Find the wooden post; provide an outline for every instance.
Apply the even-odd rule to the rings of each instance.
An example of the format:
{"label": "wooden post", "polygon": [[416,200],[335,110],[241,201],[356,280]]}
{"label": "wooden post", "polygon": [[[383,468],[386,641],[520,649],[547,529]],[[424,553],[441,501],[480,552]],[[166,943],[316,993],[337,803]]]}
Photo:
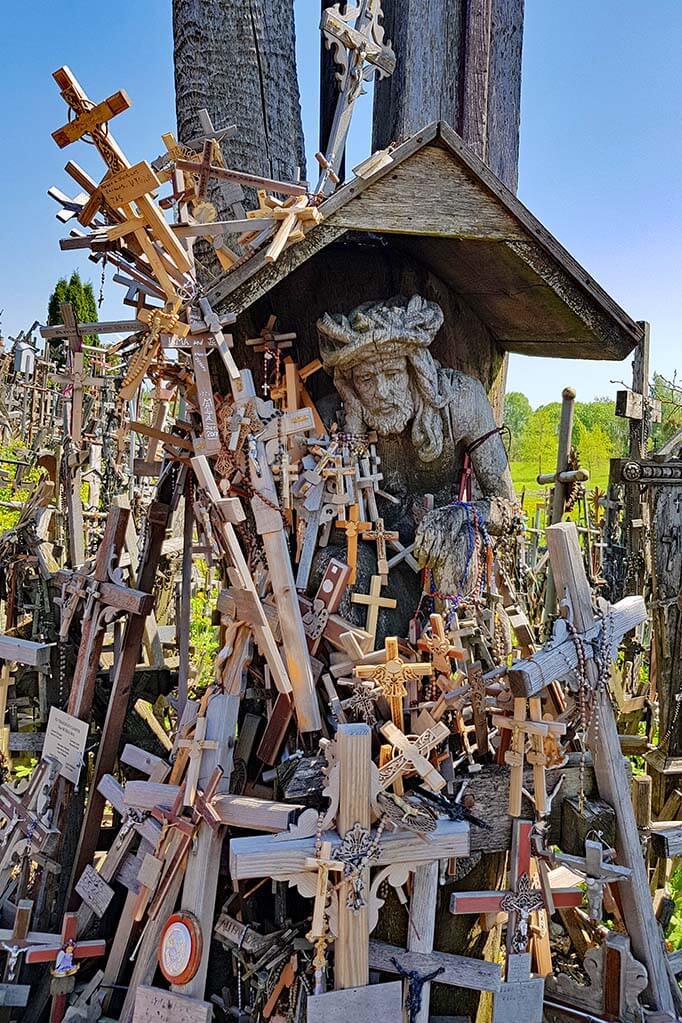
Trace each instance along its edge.
{"label": "wooden post", "polygon": [[[556,469],[556,478],[554,486],[550,516],[550,525],[560,522],[563,516],[566,494],[566,485],[559,480],[559,474],[566,471],[568,467],[572,438],[574,406],[576,394],[574,389],[567,387],[562,392],[562,403]],[[556,609],[556,589],[551,565],[547,573],[544,616],[545,621],[554,614]]]}
{"label": "wooden post", "polygon": [[[339,767],[339,805],[337,819],[337,830],[342,837],[358,823],[369,832],[371,821],[370,805],[371,755],[371,729],[365,724],[340,724],[337,734],[337,752]],[[343,882],[339,890],[339,912],[338,937],[335,946],[335,989],[342,989],[366,985],[369,981],[368,943],[369,939],[369,921],[367,904],[354,911],[346,908],[346,900],[349,894],[350,882]],[[361,879],[366,891],[370,889],[370,871],[368,867],[362,871]]]}
{"label": "wooden post", "polygon": [[[658,1009],[674,1014],[673,1000],[665,963],[666,952],[653,909],[631,800],[628,772],[620,748],[616,723],[607,690],[603,688],[599,693],[597,710],[599,739],[593,751],[595,773],[600,796],[616,809],[618,862],[632,871],[631,879],[621,882],[623,915],[636,957],[646,965],[649,979],[648,993]],[[583,566],[575,523],[557,523],[547,529],[547,543],[558,592],[569,596],[573,614],[573,624],[579,634],[587,632],[593,625],[592,595]],[[588,677],[592,684],[596,683],[597,667],[592,659],[586,662]]]}

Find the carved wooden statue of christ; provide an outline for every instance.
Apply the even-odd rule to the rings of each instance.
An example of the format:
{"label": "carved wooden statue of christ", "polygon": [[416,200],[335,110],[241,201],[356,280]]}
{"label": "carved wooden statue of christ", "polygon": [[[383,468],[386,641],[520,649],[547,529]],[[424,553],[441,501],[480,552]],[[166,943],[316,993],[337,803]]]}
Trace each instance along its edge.
{"label": "carved wooden statue of christ", "polygon": [[[360,305],[347,316],[327,313],[318,322],[322,365],[330,373],[343,404],[343,429],[351,435],[377,431],[384,490],[400,500],[396,505],[384,500],[381,510],[387,528],[399,531],[401,544],[415,543],[414,554],[421,565],[431,567],[438,591],[455,595],[461,589],[469,563],[471,513],[456,505],[465,452],[469,450],[473,474],[474,506],[479,519],[493,535],[509,525],[513,491],[506,454],[483,384],[464,373],[440,366],[428,350],[443,322],[442,309],[435,303],[418,296]],[[425,494],[434,495],[434,510],[423,513]],[[337,407],[323,410],[329,420],[339,416]]]}

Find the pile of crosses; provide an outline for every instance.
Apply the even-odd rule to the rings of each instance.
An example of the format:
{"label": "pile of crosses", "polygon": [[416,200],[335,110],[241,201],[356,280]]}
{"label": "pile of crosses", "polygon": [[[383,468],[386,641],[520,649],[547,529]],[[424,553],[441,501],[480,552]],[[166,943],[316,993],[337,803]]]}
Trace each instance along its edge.
{"label": "pile of crosses", "polygon": [[[40,515],[50,502],[39,486],[21,514],[29,555],[58,615],[55,641],[26,640],[13,629],[0,639],[5,701],[14,670],[25,664],[61,681],[42,740],[41,759],[29,779],[0,788],[0,898],[5,921],[0,1013],[6,1018],[66,1020],[317,1021],[349,1015],[428,1023],[431,1002],[446,1005],[465,991],[492,995],[492,1019],[675,1019],[680,1003],[652,899],[610,692],[611,669],[623,638],[647,618],[641,596],[609,604],[591,592],[574,523],[557,522],[545,531],[560,612],[547,645],[538,647],[501,562],[493,591],[494,549],[475,544],[477,598],[438,607],[407,636],[377,639],[380,611],[396,602],[381,593],[396,562],[421,568],[380,516],[378,497],[386,501],[376,437],[355,437],[325,427],[305,387],[306,373],[279,355],[297,339],[269,322],[253,344],[266,354],[262,393],[234,358],[228,318],[219,318],[201,292],[193,255],[195,237],[216,237],[225,225],[201,219],[209,177],[259,188],[258,207],[238,223],[243,246],[265,245],[272,260],[320,218],[320,200],[336,183],[334,150],[321,159],[321,184],[313,195],[300,183],[265,181],[227,169],[209,115],[201,117],[204,135],[186,147],[165,136],[168,152],[159,162],[130,165],[114,139],[111,121],[131,104],[124,92],[94,104],[67,68],[54,75],[69,110],[69,121],[53,135],[60,148],[87,138],[104,160],[107,172],[98,184],[70,161],[68,169],[85,192],[63,205],[89,232],[66,241],[107,255],[135,308],[134,320],[79,325],[66,304],[62,324],[42,330],[45,337],[67,339],[70,388],[62,398],[72,448],[67,556],[57,563]],[[132,510],[127,496],[110,504],[91,560],[81,544],[82,402],[98,385],[83,352],[82,337],[117,332],[116,445],[136,478],[157,481]],[[153,603],[169,532],[179,536],[176,683],[162,719],[147,717],[166,755],[122,741],[142,650],[160,641]],[[222,583],[215,608],[220,641],[212,684],[193,687],[189,663],[193,569],[201,559]],[[379,40],[331,14],[327,30],[342,37],[353,59],[391,73],[390,54]],[[462,917],[481,936],[479,956],[437,950],[438,935]],[[345,537],[346,557],[328,559],[314,595],[306,597],[315,558],[336,528]],[[471,867],[498,853],[494,888],[470,891]],[[372,545],[377,567],[366,593],[357,586],[359,545]],[[584,982],[555,968],[561,941],[579,954]],[[104,717],[92,746],[90,732],[102,668],[107,676]],[[217,397],[207,361],[215,349],[232,393]],[[342,108],[346,113],[361,87],[361,76],[348,74]],[[362,627],[340,613],[344,600],[365,615]],[[133,412],[152,391],[149,422]],[[344,120],[333,144],[343,149]]]}

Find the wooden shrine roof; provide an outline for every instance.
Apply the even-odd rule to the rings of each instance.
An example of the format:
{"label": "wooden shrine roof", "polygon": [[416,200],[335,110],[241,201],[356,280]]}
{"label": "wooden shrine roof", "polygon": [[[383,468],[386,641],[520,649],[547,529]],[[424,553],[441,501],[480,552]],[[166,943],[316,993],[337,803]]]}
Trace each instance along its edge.
{"label": "wooden shrine roof", "polygon": [[391,235],[394,244],[422,263],[460,295],[490,331],[502,350],[530,355],[571,358],[624,360],[643,336],[641,327],[619,306],[444,122],[433,123],[394,150],[391,163],[365,178],[354,177],[319,207],[324,219],[299,242],[289,247],[274,265],[264,262],[265,248],[220,278],[208,294],[210,302],[240,313],[305,261],[349,232]]}

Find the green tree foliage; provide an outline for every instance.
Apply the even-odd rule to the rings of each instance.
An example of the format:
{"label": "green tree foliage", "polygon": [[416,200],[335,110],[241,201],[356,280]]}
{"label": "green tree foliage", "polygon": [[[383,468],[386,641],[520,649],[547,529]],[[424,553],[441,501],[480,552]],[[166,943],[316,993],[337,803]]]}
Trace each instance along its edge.
{"label": "green tree foliage", "polygon": [[[48,302],[48,325],[56,325],[63,322],[60,306],[61,302],[69,302],[73,308],[77,323],[93,323],[98,321],[98,311],[92,284],[88,282],[83,284],[78,271],[74,271],[68,281],[64,277],[58,280]],[[63,365],[65,361],[64,343],[59,339],[55,339],[51,344],[54,359],[59,365]],[[97,334],[84,336],[84,343],[90,345],[96,345],[100,342]]]}
{"label": "green tree foliage", "polygon": [[651,432],[651,441],[650,445],[653,451],[663,445],[682,429],[682,386],[677,380],[675,375],[671,381],[659,374],[655,372],[650,396],[659,400],[661,404],[661,422],[653,425]]}
{"label": "green tree foliage", "polygon": [[504,424],[510,429],[511,437],[510,458],[513,460],[519,458],[520,440],[533,413],[531,405],[527,397],[520,392],[510,392],[505,396],[504,411]]}

